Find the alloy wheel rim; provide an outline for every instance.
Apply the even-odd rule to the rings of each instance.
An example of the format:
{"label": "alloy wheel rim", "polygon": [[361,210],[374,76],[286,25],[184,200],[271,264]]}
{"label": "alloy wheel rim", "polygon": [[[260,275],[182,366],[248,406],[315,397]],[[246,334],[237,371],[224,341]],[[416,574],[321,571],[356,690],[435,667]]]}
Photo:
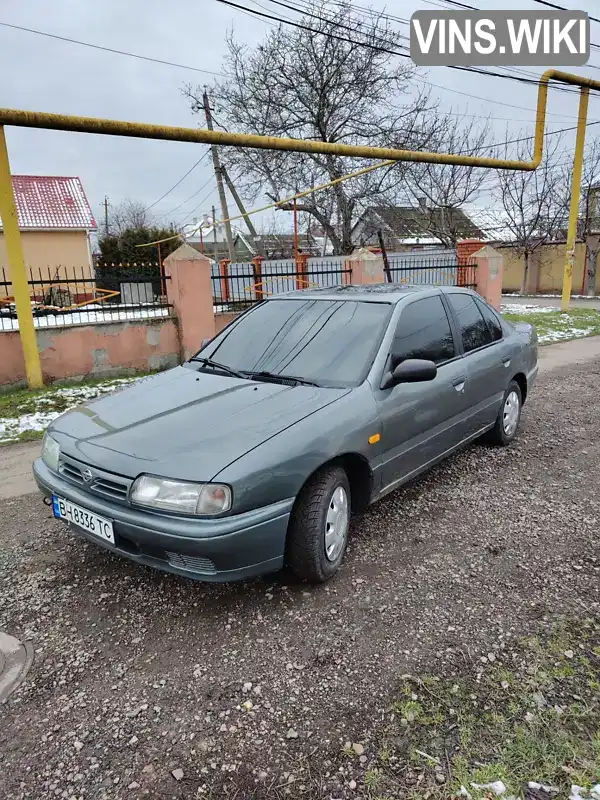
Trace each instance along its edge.
{"label": "alloy wheel rim", "polygon": [[335,561],[339,556],[345,545],[348,530],[349,520],[349,511],[348,496],[343,486],[337,486],[334,490],[330,499],[327,511],[325,526],[325,555],[330,562]]}
{"label": "alloy wheel rim", "polygon": [[515,391],[511,391],[506,398],[503,410],[503,427],[504,431],[507,436],[512,436],[516,430],[519,418],[520,408],[519,398]]}

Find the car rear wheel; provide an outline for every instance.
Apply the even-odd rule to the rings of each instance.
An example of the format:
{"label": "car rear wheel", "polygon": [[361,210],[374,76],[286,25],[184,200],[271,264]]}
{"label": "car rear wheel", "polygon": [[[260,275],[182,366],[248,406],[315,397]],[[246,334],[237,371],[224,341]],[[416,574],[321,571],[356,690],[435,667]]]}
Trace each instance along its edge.
{"label": "car rear wheel", "polygon": [[506,446],[514,439],[517,433],[520,421],[522,405],[522,395],[520,387],[516,381],[511,381],[507,389],[493,429],[489,432],[488,437],[489,443],[499,446]]}
{"label": "car rear wheel", "polygon": [[337,465],[330,465],[317,472],[301,490],[293,510],[288,530],[287,553],[287,562],[298,578],[315,583],[324,582],[337,572],[342,561],[347,546],[351,505],[351,499],[349,482],[345,470]]}

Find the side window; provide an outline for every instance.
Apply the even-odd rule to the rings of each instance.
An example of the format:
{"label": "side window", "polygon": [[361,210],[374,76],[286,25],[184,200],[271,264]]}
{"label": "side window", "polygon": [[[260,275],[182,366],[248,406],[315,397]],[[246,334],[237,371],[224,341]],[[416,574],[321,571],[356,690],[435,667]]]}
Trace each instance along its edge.
{"label": "side window", "polygon": [[502,339],[503,335],[503,332],[501,323],[494,311],[486,304],[476,299],[477,306],[482,314],[485,320],[489,330],[492,336],[492,340],[495,341]]}
{"label": "side window", "polygon": [[491,343],[493,339],[487,325],[472,296],[465,294],[453,293],[446,295],[457,319],[465,353]]}
{"label": "side window", "polygon": [[443,304],[439,296],[432,296],[412,303],[402,310],[392,347],[392,354],[395,365],[407,359],[417,358],[430,360],[437,364],[447,361],[455,356],[454,342],[447,314]]}

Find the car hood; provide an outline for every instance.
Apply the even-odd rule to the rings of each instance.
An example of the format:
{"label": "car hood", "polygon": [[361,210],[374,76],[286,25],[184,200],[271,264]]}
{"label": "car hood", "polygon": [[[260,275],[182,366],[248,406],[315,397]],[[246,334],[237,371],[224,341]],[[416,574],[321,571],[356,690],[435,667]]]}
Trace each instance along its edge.
{"label": "car hood", "polygon": [[130,477],[144,472],[187,480],[210,480],[228,465],[272,437],[346,395],[351,390],[305,386],[291,386],[246,380],[197,371],[188,367],[178,367],[173,370],[143,379],[131,385],[65,413],[54,422],[50,429],[65,453],[90,465]]}

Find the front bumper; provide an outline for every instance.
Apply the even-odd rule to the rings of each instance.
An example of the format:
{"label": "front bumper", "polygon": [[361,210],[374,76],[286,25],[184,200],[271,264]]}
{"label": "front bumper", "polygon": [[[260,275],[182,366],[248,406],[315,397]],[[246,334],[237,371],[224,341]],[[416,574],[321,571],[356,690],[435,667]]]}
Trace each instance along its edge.
{"label": "front bumper", "polygon": [[528,388],[531,388],[537,377],[539,373],[539,366],[537,362],[536,362],[535,366],[527,373],[526,378]]}
{"label": "front bumper", "polygon": [[222,582],[243,579],[279,570],[283,567],[286,532],[294,498],[241,514],[211,520],[186,518],[150,512],[111,502],[85,491],[50,470],[40,458],[33,463],[34,478],[42,493],[47,497],[56,494],[113,521],[115,546],[70,524],[73,530],[90,541],[135,562],[194,579],[213,582]]}

